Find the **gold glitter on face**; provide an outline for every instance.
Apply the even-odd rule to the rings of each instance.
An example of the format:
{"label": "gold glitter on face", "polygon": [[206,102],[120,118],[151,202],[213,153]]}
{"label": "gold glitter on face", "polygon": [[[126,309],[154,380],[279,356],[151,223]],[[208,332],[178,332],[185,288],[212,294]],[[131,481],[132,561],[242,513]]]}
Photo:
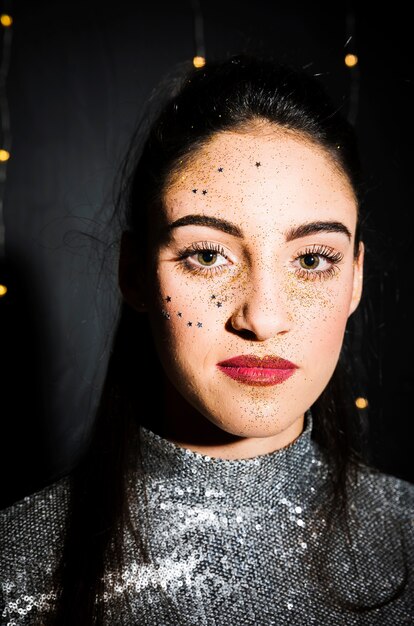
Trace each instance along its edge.
{"label": "gold glitter on face", "polygon": [[[195,423],[206,419],[221,431],[243,438],[242,453],[248,456],[287,445],[301,433],[305,412],[325,388],[337,363],[348,317],[358,305],[362,281],[362,253],[356,262],[353,252],[357,214],[356,201],[347,179],[324,151],[304,138],[269,125],[246,132],[225,132],[217,135],[173,175],[164,194],[162,220],[153,217],[151,227],[153,268],[149,313],[160,357],[174,389],[182,397],[180,418],[172,409],[167,417],[180,431],[178,421]],[[271,357],[295,364],[291,375],[283,380],[254,379],[256,369],[249,370],[249,359]],[[235,357],[247,358],[246,367],[219,367]]]}

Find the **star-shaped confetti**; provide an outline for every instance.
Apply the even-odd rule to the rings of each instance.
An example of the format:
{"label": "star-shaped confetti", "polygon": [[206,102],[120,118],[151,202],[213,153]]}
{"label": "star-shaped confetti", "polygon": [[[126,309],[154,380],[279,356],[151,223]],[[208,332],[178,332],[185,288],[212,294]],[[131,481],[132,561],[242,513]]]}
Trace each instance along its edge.
{"label": "star-shaped confetti", "polygon": [[218,170],[218,172],[223,172],[223,167],[219,167]]}
{"label": "star-shaped confetti", "polygon": [[202,323],[201,322],[197,322],[197,327],[200,328],[202,327]]}
{"label": "star-shaped confetti", "polygon": [[255,165],[257,168],[261,166],[261,162],[258,162],[258,160],[255,164]]}
{"label": "star-shaped confetti", "polygon": [[182,312],[178,312],[177,315],[178,317],[182,318]]}
{"label": "star-shaped confetti", "polygon": [[171,298],[172,297],[168,296],[165,298],[166,302],[171,302]]}
{"label": "star-shaped confetti", "polygon": [[197,189],[192,189],[192,191],[194,194],[197,193]]}
{"label": "star-shaped confetti", "polygon": [[187,324],[188,327],[192,327],[192,325],[193,325],[191,321],[190,320]]}
{"label": "star-shaped confetti", "polygon": [[202,194],[205,195],[207,194],[207,190],[205,188],[203,191],[202,189]]}

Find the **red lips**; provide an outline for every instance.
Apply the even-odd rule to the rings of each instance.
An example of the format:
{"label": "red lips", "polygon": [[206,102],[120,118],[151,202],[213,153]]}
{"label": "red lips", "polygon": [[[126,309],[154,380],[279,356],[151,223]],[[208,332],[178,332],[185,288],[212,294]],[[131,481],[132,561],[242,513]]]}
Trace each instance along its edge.
{"label": "red lips", "polygon": [[244,384],[256,386],[270,386],[280,384],[293,375],[297,368],[297,366],[291,362],[276,356],[268,355],[261,357],[253,355],[241,355],[218,363],[217,366],[220,371],[234,380]]}

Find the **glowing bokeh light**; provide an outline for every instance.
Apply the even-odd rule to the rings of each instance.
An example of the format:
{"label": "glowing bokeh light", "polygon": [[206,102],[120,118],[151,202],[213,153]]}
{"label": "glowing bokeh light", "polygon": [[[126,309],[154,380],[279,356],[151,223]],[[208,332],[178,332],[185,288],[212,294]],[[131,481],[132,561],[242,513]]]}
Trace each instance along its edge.
{"label": "glowing bokeh light", "polygon": [[356,397],[355,403],[356,407],[360,409],[366,409],[368,406],[368,401],[366,398],[362,397],[358,397],[357,399]]}
{"label": "glowing bokeh light", "polygon": [[13,21],[12,17],[10,15],[6,14],[1,14],[0,17],[0,23],[5,27],[9,27],[12,25]]}
{"label": "glowing bokeh light", "polygon": [[199,68],[203,67],[206,63],[206,59],[204,57],[200,56],[195,56],[193,59],[193,63],[194,67]]}
{"label": "glowing bokeh light", "polygon": [[358,58],[357,55],[353,54],[346,54],[344,61],[346,66],[348,67],[352,67],[356,66],[358,62]]}

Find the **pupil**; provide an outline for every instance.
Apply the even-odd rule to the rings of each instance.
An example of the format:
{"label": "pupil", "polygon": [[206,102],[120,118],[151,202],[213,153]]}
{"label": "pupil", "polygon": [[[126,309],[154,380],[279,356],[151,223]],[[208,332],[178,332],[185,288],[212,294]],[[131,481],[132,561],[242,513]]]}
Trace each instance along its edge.
{"label": "pupil", "polygon": [[198,254],[198,259],[201,264],[206,265],[210,265],[214,263],[216,259],[217,255],[215,252],[206,250]]}

